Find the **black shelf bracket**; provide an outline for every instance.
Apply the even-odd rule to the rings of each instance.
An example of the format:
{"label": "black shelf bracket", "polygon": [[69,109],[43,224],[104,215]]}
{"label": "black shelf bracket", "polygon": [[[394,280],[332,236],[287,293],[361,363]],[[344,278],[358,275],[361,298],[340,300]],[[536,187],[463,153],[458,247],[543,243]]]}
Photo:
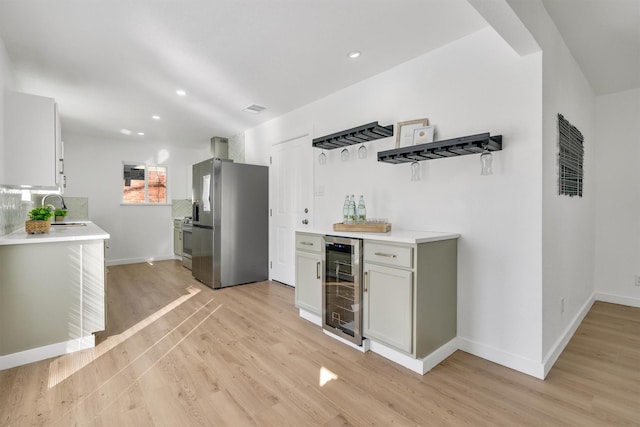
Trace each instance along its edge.
{"label": "black shelf bracket", "polygon": [[368,124],[340,132],[313,139],[312,144],[313,147],[331,150],[332,149],[339,148],[388,137],[393,136],[393,125],[383,126],[379,125],[377,121]]}
{"label": "black shelf bracket", "polygon": [[489,132],[479,134],[445,140],[405,147],[384,151],[378,152],[378,161],[388,163],[395,164],[434,159],[478,153],[482,153],[486,149],[490,151],[498,151],[502,150],[502,135],[490,136]]}

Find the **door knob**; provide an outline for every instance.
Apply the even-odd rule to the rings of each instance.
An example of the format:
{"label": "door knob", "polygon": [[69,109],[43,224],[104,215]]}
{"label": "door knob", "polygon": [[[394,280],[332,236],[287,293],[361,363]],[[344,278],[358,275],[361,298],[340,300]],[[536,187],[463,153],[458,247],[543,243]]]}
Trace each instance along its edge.
{"label": "door knob", "polygon": [[308,219],[303,219],[302,222],[302,224],[307,225],[309,223]]}

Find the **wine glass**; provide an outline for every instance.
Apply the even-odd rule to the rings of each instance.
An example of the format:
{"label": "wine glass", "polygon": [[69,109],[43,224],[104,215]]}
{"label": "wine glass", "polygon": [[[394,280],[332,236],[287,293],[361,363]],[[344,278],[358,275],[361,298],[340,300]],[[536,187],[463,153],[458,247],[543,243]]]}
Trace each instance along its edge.
{"label": "wine glass", "polygon": [[481,167],[481,175],[491,175],[493,174],[492,167],[492,159],[493,161],[492,153],[486,148],[485,148],[480,157]]}

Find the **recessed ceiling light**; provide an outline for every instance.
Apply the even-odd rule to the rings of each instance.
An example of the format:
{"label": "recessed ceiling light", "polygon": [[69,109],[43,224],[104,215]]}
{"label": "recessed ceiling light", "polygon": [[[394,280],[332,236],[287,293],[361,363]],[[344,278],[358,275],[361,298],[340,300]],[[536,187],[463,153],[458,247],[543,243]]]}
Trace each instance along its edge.
{"label": "recessed ceiling light", "polygon": [[352,51],[348,53],[348,57],[352,59],[356,59],[360,57],[361,56],[361,52],[356,50],[357,51]]}
{"label": "recessed ceiling light", "polygon": [[160,120],[160,116],[156,115],[154,115],[153,114],[152,119],[156,120]]}
{"label": "recessed ceiling light", "polygon": [[146,134],[143,132],[138,132],[137,134],[140,136],[144,136]]}
{"label": "recessed ceiling light", "polygon": [[261,112],[267,108],[259,105],[253,104],[244,108],[242,111],[250,113],[257,114]]}
{"label": "recessed ceiling light", "polygon": [[186,92],[184,91],[185,90],[180,89],[176,90],[176,94],[179,96],[186,96]]}
{"label": "recessed ceiling light", "polygon": [[132,131],[128,129],[124,128],[123,127],[120,131],[120,133],[127,135],[131,135],[132,133]]}

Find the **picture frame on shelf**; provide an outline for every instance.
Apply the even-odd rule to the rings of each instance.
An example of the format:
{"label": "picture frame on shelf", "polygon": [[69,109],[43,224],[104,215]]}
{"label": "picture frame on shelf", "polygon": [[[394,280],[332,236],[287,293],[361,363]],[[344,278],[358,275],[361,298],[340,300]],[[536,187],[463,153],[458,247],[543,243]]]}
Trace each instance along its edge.
{"label": "picture frame on shelf", "polygon": [[435,130],[433,126],[427,126],[414,129],[413,140],[413,144],[411,145],[416,145],[433,142],[434,140],[434,130]]}
{"label": "picture frame on shelf", "polygon": [[422,119],[419,119],[402,122],[399,122],[396,127],[396,148],[406,147],[414,144],[414,130],[428,126],[428,121],[427,117]]}

